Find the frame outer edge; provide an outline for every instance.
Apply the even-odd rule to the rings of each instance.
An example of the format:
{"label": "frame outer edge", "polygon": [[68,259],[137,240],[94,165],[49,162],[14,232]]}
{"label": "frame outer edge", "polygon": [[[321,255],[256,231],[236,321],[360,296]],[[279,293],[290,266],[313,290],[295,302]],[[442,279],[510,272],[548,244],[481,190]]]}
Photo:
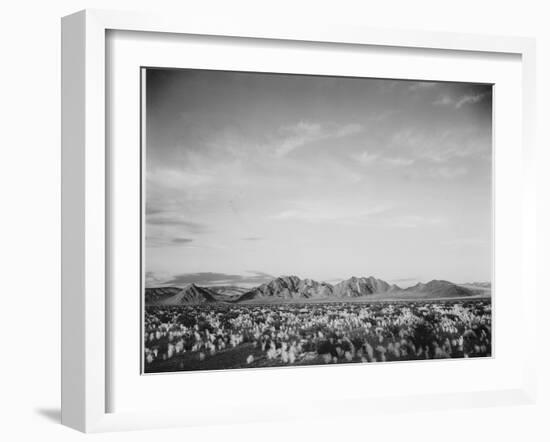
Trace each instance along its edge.
{"label": "frame outer edge", "polygon": [[[539,146],[537,146],[537,120],[536,116],[537,98],[537,76],[536,55],[537,49],[536,40],[534,38],[525,40],[522,52],[522,101],[523,110],[522,133],[523,168],[522,191],[523,204],[522,211],[522,251],[523,255],[522,284],[522,295],[525,299],[523,303],[526,333],[530,337],[527,341],[531,343],[527,349],[523,390],[533,405],[537,400],[537,362],[538,358],[536,344],[542,322],[541,313],[543,309],[536,309],[537,313],[533,314],[533,307],[540,304],[540,295],[538,288],[536,259],[537,255],[537,181],[536,170]],[[528,266],[526,256],[531,256],[534,261],[534,265]]]}
{"label": "frame outer edge", "polygon": [[105,29],[102,23],[86,10],[62,18],[62,247],[62,401],[61,422],[65,425],[86,433],[97,430],[101,421],[105,417],[106,379],[106,366],[105,265],[106,261],[105,212],[106,165],[105,154]]}
{"label": "frame outer edge", "polygon": [[85,227],[84,193],[85,111],[85,14],[80,12],[62,19],[61,41],[62,45],[62,59],[61,63],[62,83],[61,103],[62,131],[61,162],[62,173],[61,186],[61,210],[62,214],[61,243],[61,314],[62,318],[61,333],[61,423],[83,432],[85,425],[85,332],[84,328],[85,318],[84,261],[85,249],[84,239]]}
{"label": "frame outer edge", "polygon": [[524,53],[532,41],[531,37],[485,34],[473,34],[456,32],[409,29],[377,28],[340,22],[325,24],[309,24],[305,28],[302,22],[288,21],[282,27],[280,23],[274,24],[268,20],[250,21],[236,25],[225,17],[213,15],[185,15],[181,14],[171,15],[151,12],[96,9],[85,10],[99,19],[104,25],[105,29],[139,32],[177,33],[227,37],[284,40],[317,43],[321,42],[326,43],[353,45],[372,45],[388,47],[419,48],[441,50],[448,50],[518,54]]}

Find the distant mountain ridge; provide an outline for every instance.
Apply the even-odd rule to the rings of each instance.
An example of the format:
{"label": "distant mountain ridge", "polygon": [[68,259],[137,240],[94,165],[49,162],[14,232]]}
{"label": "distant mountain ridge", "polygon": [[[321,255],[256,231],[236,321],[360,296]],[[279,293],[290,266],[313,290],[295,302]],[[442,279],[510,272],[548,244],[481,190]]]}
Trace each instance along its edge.
{"label": "distant mountain ridge", "polygon": [[492,283],[490,282],[474,282],[470,283],[466,283],[460,284],[460,286],[472,291],[473,292],[477,295],[483,295],[490,294],[492,290]]}
{"label": "distant mountain ridge", "polygon": [[459,285],[465,286],[469,286],[481,288],[489,289],[492,287],[492,283],[490,282],[471,282],[467,283],[464,283]]}
{"label": "distant mountain ridge", "polygon": [[399,290],[399,287],[390,284],[385,281],[376,278],[372,276],[367,277],[352,277],[346,280],[340,282],[333,286],[333,294],[338,297],[356,297],[380,293],[385,293],[391,291]]}
{"label": "distant mountain ridge", "polygon": [[220,302],[227,303],[254,302],[278,302],[298,300],[350,300],[368,297],[375,299],[431,299],[458,298],[490,294],[490,290],[481,291],[469,287],[442,280],[434,280],[403,289],[398,286],[372,276],[366,277],[352,277],[334,285],[309,279],[303,279],[293,275],[279,277],[251,289],[230,286],[214,287],[204,287],[191,284],[184,287],[166,287],[146,288],[145,295],[145,305],[172,305],[203,304]]}
{"label": "distant mountain ridge", "polygon": [[333,293],[333,289],[331,285],[323,282],[319,282],[309,279],[301,279],[296,276],[283,276],[272,280],[257,287],[242,295],[239,301],[265,299],[308,299],[313,298],[317,299],[330,297]]}
{"label": "distant mountain ridge", "polygon": [[418,283],[414,286],[408,288],[403,291],[408,292],[421,293],[423,294],[441,298],[465,297],[474,295],[473,291],[465,287],[442,280],[433,280],[427,283]]}
{"label": "distant mountain ridge", "polygon": [[147,288],[145,292],[145,303],[149,305],[176,305],[197,304],[214,303],[219,301],[219,300],[215,292],[205,287],[200,287],[194,284],[190,284],[183,288],[171,287],[151,288]]}
{"label": "distant mountain ridge", "polygon": [[181,288],[175,287],[156,287],[152,288],[145,288],[145,300],[146,304],[159,304],[168,299],[172,297],[181,291]]}

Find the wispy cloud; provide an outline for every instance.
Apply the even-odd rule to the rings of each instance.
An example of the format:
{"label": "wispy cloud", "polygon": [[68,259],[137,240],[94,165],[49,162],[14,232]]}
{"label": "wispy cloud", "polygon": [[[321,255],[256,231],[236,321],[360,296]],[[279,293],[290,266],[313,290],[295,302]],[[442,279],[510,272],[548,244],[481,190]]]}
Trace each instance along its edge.
{"label": "wispy cloud", "polygon": [[440,95],[434,102],[433,100],[433,105],[438,106],[447,106],[451,105],[455,103],[453,99],[448,95]]}
{"label": "wispy cloud", "polygon": [[430,169],[430,173],[432,177],[439,178],[452,179],[458,177],[463,176],[468,174],[468,168],[461,166],[456,167],[441,167]]}
{"label": "wispy cloud", "polygon": [[162,213],[163,211],[162,209],[154,207],[151,206],[151,204],[147,204],[145,211],[145,213],[147,216],[152,215],[156,215]]}
{"label": "wispy cloud", "polygon": [[193,239],[189,238],[173,238],[172,241],[172,243],[177,244],[187,244],[193,242]]}
{"label": "wispy cloud", "polygon": [[364,151],[359,153],[353,154],[352,153],[351,158],[356,161],[363,165],[369,165],[375,163],[380,158],[380,154],[376,153],[369,153],[368,151]]}
{"label": "wispy cloud", "polygon": [[330,223],[353,224],[369,219],[369,218],[386,212],[393,207],[389,204],[375,204],[369,207],[364,205],[360,206],[349,205],[338,207],[333,205],[305,203],[294,204],[294,208],[284,210],[272,216],[272,219],[283,221],[297,221],[311,223]]}
{"label": "wispy cloud", "polygon": [[422,81],[417,81],[419,82],[415,82],[409,86],[409,90],[414,92],[415,91],[421,90],[430,89],[436,86],[439,83],[434,82]]}
{"label": "wispy cloud", "polygon": [[396,217],[390,222],[391,226],[399,228],[415,228],[423,226],[432,226],[437,225],[442,223],[442,218],[436,217],[432,217],[420,215],[403,215],[405,216]]}
{"label": "wispy cloud", "polygon": [[385,156],[380,153],[371,153],[367,151],[356,153],[350,155],[351,159],[365,166],[376,164],[376,165],[380,165],[394,167],[408,166],[413,164],[416,161],[412,158],[400,156]]}
{"label": "wispy cloud", "polygon": [[401,278],[389,280],[392,282],[395,283],[401,283],[414,281],[418,281],[419,279],[419,277],[408,277],[406,278]]}
{"label": "wispy cloud", "polygon": [[161,235],[147,234],[145,241],[146,247],[168,247],[185,246],[193,242],[193,239],[189,238],[177,237],[170,237],[165,235]]}
{"label": "wispy cloud", "polygon": [[285,126],[280,128],[278,137],[272,141],[275,156],[282,157],[287,155],[298,148],[323,139],[342,138],[360,133],[363,129],[362,125],[354,123],[339,125],[324,126],[319,123],[301,121],[295,125]]}
{"label": "wispy cloud", "polygon": [[281,128],[281,131],[284,135],[279,142],[275,150],[275,155],[280,157],[286,155],[296,149],[318,139],[322,138],[322,132],[321,125],[317,123],[300,122],[294,126],[288,126]]}
{"label": "wispy cloud", "polygon": [[415,160],[411,158],[399,157],[388,157],[390,158],[385,158],[385,162],[391,166],[397,166],[395,167],[403,166],[407,166],[412,165],[415,161]]}
{"label": "wispy cloud", "polygon": [[465,95],[463,96],[456,102],[455,107],[458,109],[467,104],[473,104],[479,102],[484,99],[487,95],[488,94],[482,93],[480,94],[475,94]]}
{"label": "wispy cloud", "polygon": [[394,150],[405,150],[409,153],[407,159],[422,160],[434,163],[445,163],[456,159],[479,158],[490,158],[491,146],[491,133],[474,127],[463,128],[460,130],[447,130],[435,131],[432,129],[419,129],[411,127],[396,131],[392,136],[390,144]]}
{"label": "wispy cloud", "polygon": [[487,97],[489,95],[486,93],[473,94],[465,94],[461,96],[457,97],[452,97],[446,94],[440,95],[434,102],[433,100],[433,105],[438,106],[451,106],[455,108],[455,109],[459,109],[465,105],[478,103]]}
{"label": "wispy cloud", "polygon": [[486,246],[490,242],[490,238],[468,237],[464,237],[460,238],[455,238],[447,240],[442,242],[443,245],[455,248],[471,247],[475,247]]}
{"label": "wispy cloud", "polygon": [[161,285],[172,278],[173,277],[169,274],[165,272],[159,272],[147,271],[145,274],[145,282],[146,286],[151,287]]}
{"label": "wispy cloud", "polygon": [[169,213],[162,213],[152,216],[147,217],[147,225],[154,226],[176,226],[181,228],[188,232],[197,234],[209,232],[211,230],[207,224],[188,220],[187,218],[181,215],[168,212]]}
{"label": "wispy cloud", "polygon": [[355,123],[349,123],[351,124],[337,125],[334,129],[328,131],[327,136],[330,137],[340,138],[357,134],[363,131],[363,126],[359,124]]}
{"label": "wispy cloud", "polygon": [[148,186],[157,186],[166,189],[183,189],[203,186],[213,180],[213,176],[210,174],[203,173],[181,169],[160,168],[156,169],[148,170],[147,177]]}

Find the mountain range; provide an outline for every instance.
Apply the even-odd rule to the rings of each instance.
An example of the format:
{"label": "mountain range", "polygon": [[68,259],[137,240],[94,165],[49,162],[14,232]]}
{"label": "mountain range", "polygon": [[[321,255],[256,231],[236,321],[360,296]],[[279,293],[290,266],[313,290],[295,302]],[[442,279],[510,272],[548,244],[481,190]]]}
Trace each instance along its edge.
{"label": "mountain range", "polygon": [[302,279],[296,276],[282,276],[250,289],[231,286],[218,286],[206,287],[190,284],[184,287],[150,287],[145,290],[145,305],[174,305],[201,304],[221,302],[228,303],[263,303],[305,301],[337,301],[371,299],[381,300],[388,299],[402,300],[413,299],[448,299],[490,295],[490,287],[485,286],[481,289],[468,284],[455,284],[449,281],[435,280],[425,283],[419,283],[411,287],[403,288],[374,277],[352,277],[334,285],[309,279]]}

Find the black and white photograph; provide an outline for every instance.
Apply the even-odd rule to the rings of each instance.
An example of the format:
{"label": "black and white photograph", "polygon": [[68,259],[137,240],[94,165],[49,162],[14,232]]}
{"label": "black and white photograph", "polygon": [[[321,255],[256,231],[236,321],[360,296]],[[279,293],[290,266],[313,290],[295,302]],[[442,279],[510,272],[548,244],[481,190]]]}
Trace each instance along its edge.
{"label": "black and white photograph", "polygon": [[493,187],[493,86],[489,84],[185,69],[142,68],[142,294],[142,373],[173,372],[432,360],[492,357]]}

